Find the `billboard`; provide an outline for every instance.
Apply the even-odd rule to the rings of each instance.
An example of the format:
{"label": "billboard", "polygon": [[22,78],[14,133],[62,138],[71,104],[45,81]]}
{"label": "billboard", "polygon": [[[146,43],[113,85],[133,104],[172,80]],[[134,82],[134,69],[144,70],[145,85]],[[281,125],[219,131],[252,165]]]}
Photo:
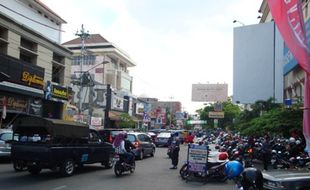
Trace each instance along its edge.
{"label": "billboard", "polygon": [[267,23],[263,23],[241,27],[234,28],[233,65],[233,102],[238,102],[244,104],[249,104],[254,103],[258,100],[266,100],[272,96],[277,102],[281,102],[283,98],[283,41],[273,22],[269,22]]}
{"label": "billboard", "polygon": [[222,102],[227,101],[228,91],[228,84],[192,84],[192,101],[201,102]]}

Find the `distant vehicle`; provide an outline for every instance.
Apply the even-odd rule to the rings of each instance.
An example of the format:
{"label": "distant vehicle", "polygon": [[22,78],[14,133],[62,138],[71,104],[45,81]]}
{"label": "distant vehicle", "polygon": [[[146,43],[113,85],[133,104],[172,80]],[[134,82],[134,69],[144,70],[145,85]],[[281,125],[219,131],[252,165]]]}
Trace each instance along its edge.
{"label": "distant vehicle", "polygon": [[89,129],[87,125],[79,123],[54,119],[50,119],[38,117],[33,117],[28,116],[18,118],[13,125],[13,133],[14,139],[18,137],[18,141],[12,141],[12,147],[11,156],[13,164],[16,163],[25,163],[30,173],[34,175],[39,174],[42,169],[49,169],[60,172],[64,176],[72,176],[78,166],[82,166],[85,164],[100,163],[107,168],[111,168],[113,163],[113,156],[114,150],[111,144],[103,141],[97,131]]}
{"label": "distant vehicle", "polygon": [[154,144],[155,142],[155,140],[157,136],[157,134],[153,132],[147,132],[147,133],[151,138],[153,142]]}
{"label": "distant vehicle", "polygon": [[130,132],[132,133],[127,133],[127,138],[130,142],[134,143],[133,144],[136,148],[132,150],[135,154],[136,157],[141,160],[147,155],[154,156],[156,149],[154,144],[152,140],[146,133],[136,132]]}
{"label": "distant vehicle", "polygon": [[162,132],[158,134],[156,138],[155,143],[156,147],[160,146],[164,146],[167,147],[168,145],[168,141],[171,136],[171,132]]}
{"label": "distant vehicle", "polygon": [[264,189],[269,190],[309,190],[310,188],[310,177],[309,170],[299,171],[301,170],[275,170],[277,171],[263,172],[264,184]]}
{"label": "distant vehicle", "polygon": [[109,128],[111,129],[102,129],[98,130],[98,132],[104,140],[106,142],[113,143],[115,136],[119,134],[119,133],[123,133],[127,132],[123,129]]}

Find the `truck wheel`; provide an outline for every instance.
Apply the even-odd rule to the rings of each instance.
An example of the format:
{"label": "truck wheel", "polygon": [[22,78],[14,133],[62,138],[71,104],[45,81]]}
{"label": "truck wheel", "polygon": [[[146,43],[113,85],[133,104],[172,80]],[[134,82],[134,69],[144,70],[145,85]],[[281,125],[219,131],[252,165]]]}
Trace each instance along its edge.
{"label": "truck wheel", "polygon": [[60,173],[64,176],[72,176],[75,170],[75,163],[72,159],[68,159],[64,161],[60,168]]}
{"label": "truck wheel", "polygon": [[41,168],[37,166],[29,166],[28,169],[29,173],[33,175],[37,175],[41,172]]}
{"label": "truck wheel", "polygon": [[26,164],[22,161],[14,161],[13,163],[13,167],[16,172],[25,171],[27,168]]}
{"label": "truck wheel", "polygon": [[107,161],[102,164],[106,167],[105,168],[109,169],[113,167],[113,157],[111,156],[110,155],[108,161]]}

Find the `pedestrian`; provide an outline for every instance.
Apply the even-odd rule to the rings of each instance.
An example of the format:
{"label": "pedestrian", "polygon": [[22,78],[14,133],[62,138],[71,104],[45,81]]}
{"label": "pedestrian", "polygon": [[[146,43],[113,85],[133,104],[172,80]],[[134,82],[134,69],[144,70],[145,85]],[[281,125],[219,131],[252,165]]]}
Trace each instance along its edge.
{"label": "pedestrian", "polygon": [[270,161],[271,157],[271,148],[269,136],[265,136],[265,138],[262,144],[262,150],[263,162],[264,170],[268,170],[268,165]]}
{"label": "pedestrian", "polygon": [[177,167],[179,159],[179,155],[180,147],[179,148],[180,142],[179,137],[175,134],[172,139],[171,146],[171,155],[172,167],[169,169],[177,169]]}

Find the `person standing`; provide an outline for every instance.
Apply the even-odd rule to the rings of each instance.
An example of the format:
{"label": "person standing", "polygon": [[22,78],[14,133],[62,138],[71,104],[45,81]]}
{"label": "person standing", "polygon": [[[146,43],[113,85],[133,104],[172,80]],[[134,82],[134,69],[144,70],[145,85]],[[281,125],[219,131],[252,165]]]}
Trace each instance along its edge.
{"label": "person standing", "polygon": [[177,169],[178,162],[179,158],[179,156],[180,146],[179,148],[180,142],[179,137],[175,134],[173,137],[171,144],[171,155],[172,167],[169,169]]}
{"label": "person standing", "polygon": [[262,148],[263,160],[264,170],[268,170],[268,165],[270,161],[271,155],[271,147],[270,143],[269,138],[268,136],[265,136],[265,138],[262,144]]}

